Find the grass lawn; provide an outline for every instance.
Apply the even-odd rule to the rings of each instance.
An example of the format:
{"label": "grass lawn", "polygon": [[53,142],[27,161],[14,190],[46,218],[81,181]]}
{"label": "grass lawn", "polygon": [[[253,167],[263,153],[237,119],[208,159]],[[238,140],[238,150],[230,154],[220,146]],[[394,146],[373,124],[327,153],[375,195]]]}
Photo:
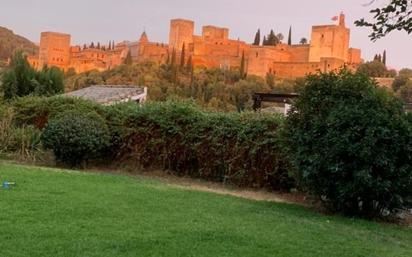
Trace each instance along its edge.
{"label": "grass lawn", "polygon": [[255,257],[264,256],[328,256],[377,256],[412,257],[412,229],[341,217],[322,216],[298,206],[255,201],[203,192],[189,191],[172,187],[157,181],[117,175],[70,172],[60,170],[4,164],[0,164],[0,181],[15,181],[19,184],[12,190],[0,189],[0,257],[28,256],[33,257],[55,257],[154,256],[251,256]]}

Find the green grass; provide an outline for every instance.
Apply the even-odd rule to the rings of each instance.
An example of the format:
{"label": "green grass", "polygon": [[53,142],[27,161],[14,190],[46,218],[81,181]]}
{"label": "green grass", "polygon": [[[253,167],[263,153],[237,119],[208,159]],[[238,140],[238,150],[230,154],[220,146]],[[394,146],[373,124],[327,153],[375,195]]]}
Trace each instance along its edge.
{"label": "green grass", "polygon": [[0,257],[28,256],[33,257],[63,257],[146,256],[271,256],[328,256],[391,256],[395,257],[412,256],[412,230],[408,228],[340,217],[323,216],[293,205],[248,200],[202,192],[188,191],[169,186],[157,181],[117,175],[70,172],[60,170],[4,164],[0,164],[0,181],[8,180],[17,182],[18,186],[11,190],[0,189]]}

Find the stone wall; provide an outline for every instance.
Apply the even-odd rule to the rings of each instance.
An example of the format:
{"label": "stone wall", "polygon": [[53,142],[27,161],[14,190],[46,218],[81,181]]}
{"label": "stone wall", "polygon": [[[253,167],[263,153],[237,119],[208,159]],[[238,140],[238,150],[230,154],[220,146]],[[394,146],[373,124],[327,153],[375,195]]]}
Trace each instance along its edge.
{"label": "stone wall", "polygon": [[133,62],[152,61],[160,64],[166,62],[167,58],[171,58],[172,50],[176,51],[176,58],[179,63],[183,44],[185,45],[185,63],[191,55],[194,66],[203,66],[209,68],[220,68],[233,69],[240,66],[243,53],[244,55],[248,74],[262,76],[271,73],[281,78],[292,78],[301,77],[319,70],[324,71],[335,70],[345,65],[354,70],[362,62],[360,49],[349,48],[350,31],[345,25],[345,17],[342,13],[337,25],[312,26],[311,40],[310,44],[296,45],[279,44],[275,46],[254,46],[243,41],[230,39],[229,29],[210,25],[202,27],[202,35],[194,35],[194,21],[179,19],[170,20],[169,44],[150,42],[145,31],[137,42],[124,42],[117,44],[114,50],[90,49],[82,49],[78,47],[70,47],[70,35],[60,33],[46,32],[41,34],[40,54],[38,58],[30,57],[29,61],[35,67],[41,67],[45,64],[59,67],[65,70],[71,67],[80,72],[95,69],[101,70],[109,69],[121,64],[130,51]]}
{"label": "stone wall", "polygon": [[39,64],[39,68],[41,68],[45,65],[51,66],[55,66],[65,70],[67,69],[70,63],[70,46],[71,36],[67,34],[52,32],[43,32],[40,39]]}

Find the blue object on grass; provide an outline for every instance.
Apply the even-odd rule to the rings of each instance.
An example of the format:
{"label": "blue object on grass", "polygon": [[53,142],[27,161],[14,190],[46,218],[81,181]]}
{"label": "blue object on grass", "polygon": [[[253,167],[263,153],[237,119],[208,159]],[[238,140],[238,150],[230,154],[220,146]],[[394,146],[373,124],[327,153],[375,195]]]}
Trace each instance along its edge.
{"label": "blue object on grass", "polygon": [[12,186],[16,184],[13,182],[4,181],[2,184],[2,187],[5,189],[10,189],[11,187]]}

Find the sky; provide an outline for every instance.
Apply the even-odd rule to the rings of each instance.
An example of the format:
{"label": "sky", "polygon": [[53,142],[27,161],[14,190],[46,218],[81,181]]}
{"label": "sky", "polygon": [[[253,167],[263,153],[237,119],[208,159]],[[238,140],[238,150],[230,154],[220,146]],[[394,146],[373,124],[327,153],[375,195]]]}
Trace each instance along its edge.
{"label": "sky", "polygon": [[353,24],[355,20],[364,17],[370,17],[369,10],[381,6],[389,0],[376,0],[374,4],[365,7],[372,0],[290,0],[284,1],[272,0],[125,0],[1,0],[0,7],[0,25],[8,28],[34,42],[39,42],[40,32],[49,31],[68,33],[72,35],[72,44],[80,44],[94,42],[108,43],[111,39],[119,42],[124,40],[137,41],[144,29],[147,33],[150,41],[167,43],[169,30],[170,19],[179,18],[195,20],[196,34],[200,34],[201,27],[205,25],[213,25],[230,28],[230,38],[252,42],[259,27],[264,35],[272,29],[277,33],[282,33],[286,36],[291,25],[293,42],[297,44],[302,36],[310,39],[311,25],[333,24],[331,18],[343,11],[346,15],[346,22],[351,31],[351,46],[362,50],[362,57],[366,60],[371,60],[375,54],[387,51],[387,63],[389,67],[399,69],[405,67],[412,68],[412,36],[402,32],[395,32],[376,42],[371,42],[368,36],[370,31],[366,28],[358,28]]}

